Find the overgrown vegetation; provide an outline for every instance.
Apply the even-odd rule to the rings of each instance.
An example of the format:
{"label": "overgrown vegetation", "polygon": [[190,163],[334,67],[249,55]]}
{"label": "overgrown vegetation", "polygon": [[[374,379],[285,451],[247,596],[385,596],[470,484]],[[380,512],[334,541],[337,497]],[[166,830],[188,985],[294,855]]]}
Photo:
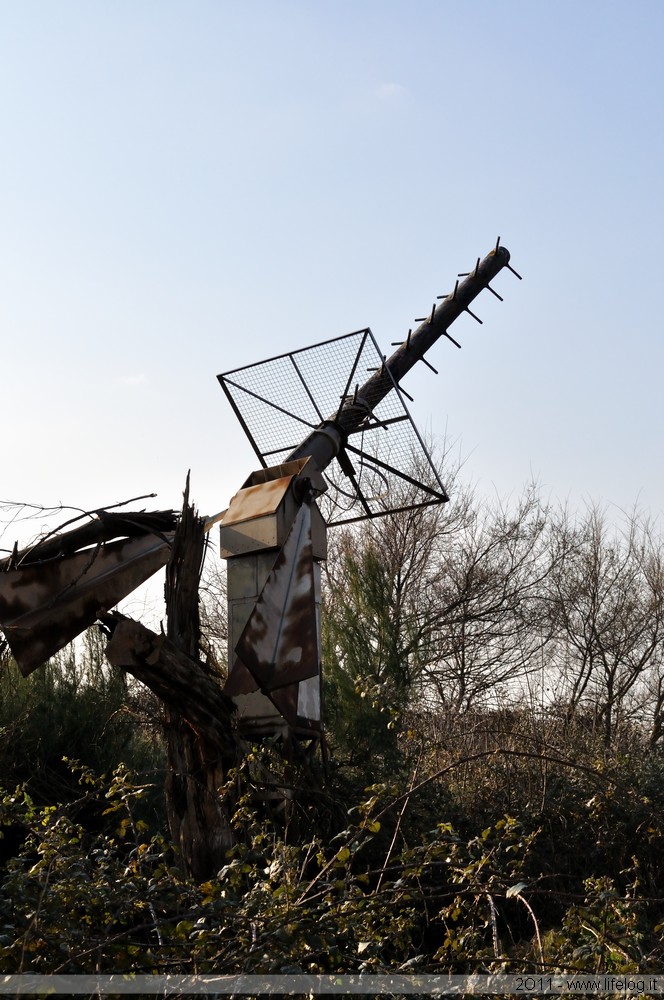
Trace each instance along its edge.
{"label": "overgrown vegetation", "polygon": [[[65,803],[78,796],[78,788],[66,763],[67,759],[81,760],[99,774],[108,773],[122,760],[131,760],[133,767],[142,773],[153,773],[161,782],[164,768],[159,704],[150,692],[131,683],[125,675],[111,669],[104,659],[105,638],[98,629],[91,629],[82,636],[81,641],[57,654],[47,665],[24,679],[7,650],[0,654],[0,783],[7,791],[21,785],[37,805]],[[156,814],[163,814],[161,795],[153,795],[151,805]]]}
{"label": "overgrown vegetation", "polygon": [[[336,535],[327,571],[324,637],[328,765],[310,768],[305,788],[280,812],[268,816],[263,805],[266,776],[298,786],[297,776],[282,773],[270,748],[255,748],[218,793],[232,803],[237,840],[217,876],[199,883],[184,876],[158,804],[165,770],[158,705],[103,662],[103,641],[95,632],[26,680],[4,654],[0,679],[0,828],[0,960],[2,972],[160,972],[551,971],[656,972],[664,963],[664,578],[661,540],[650,523],[634,514],[616,528],[596,507],[581,515],[548,509],[531,489],[516,505],[485,507],[467,493],[450,506],[404,513]],[[221,660],[220,581],[212,581],[203,619],[210,658]]]}

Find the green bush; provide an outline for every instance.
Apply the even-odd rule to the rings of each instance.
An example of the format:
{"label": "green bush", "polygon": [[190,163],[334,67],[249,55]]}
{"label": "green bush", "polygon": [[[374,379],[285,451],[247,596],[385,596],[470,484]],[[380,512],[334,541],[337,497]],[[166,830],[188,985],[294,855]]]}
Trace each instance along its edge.
{"label": "green bush", "polygon": [[[346,812],[346,825],[334,835],[310,833],[291,844],[255,809],[254,780],[260,755],[256,750],[227,787],[247,787],[233,819],[240,839],[215,877],[201,884],[182,876],[175,849],[143,819],[143,802],[151,791],[124,767],[105,780],[80,765],[68,765],[71,787],[78,787],[78,798],[66,804],[36,805],[24,788],[5,794],[0,802],[0,826],[24,831],[23,843],[2,870],[0,896],[0,972],[246,972],[469,972],[566,971],[654,972],[662,964],[662,870],[654,859],[660,837],[661,801],[633,792],[634,811],[621,803],[613,773],[603,792],[587,796],[583,818],[574,797],[552,854],[545,814],[503,815],[487,826],[474,826],[470,812],[464,818],[464,832],[423,806],[425,794],[439,783],[432,774],[420,790],[373,785]],[[574,825],[582,819],[588,836],[585,873],[572,874],[567,854],[580,852]],[[84,822],[92,803],[104,815],[105,829],[92,828]],[[556,802],[557,815],[564,815],[564,801]],[[601,869],[618,864],[612,876]]]}
{"label": "green bush", "polygon": [[[97,630],[91,629],[75,644],[66,648],[27,678],[22,677],[13,659],[5,654],[0,663],[0,783],[7,789],[24,784],[36,804],[63,802],[79,794],[64,759],[76,759],[99,773],[109,772],[125,759],[138,772],[163,772],[165,761],[158,718],[159,708],[150,695],[131,687],[126,677],[106,663],[103,656],[104,639]],[[151,808],[162,813],[160,792],[152,796]]]}

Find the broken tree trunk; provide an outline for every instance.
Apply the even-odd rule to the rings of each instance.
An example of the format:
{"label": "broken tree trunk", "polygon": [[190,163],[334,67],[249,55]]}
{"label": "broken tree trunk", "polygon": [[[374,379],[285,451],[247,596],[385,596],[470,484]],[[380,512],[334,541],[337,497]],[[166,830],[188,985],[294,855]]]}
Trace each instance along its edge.
{"label": "broken tree trunk", "polygon": [[166,574],[167,636],[157,635],[138,623],[115,614],[104,617],[105,623],[113,632],[105,653],[111,664],[124,668],[151,689],[163,701],[168,758],[168,774],[166,784],[166,804],[171,837],[180,850],[183,867],[188,874],[198,880],[209,879],[223,866],[226,852],[235,840],[230,822],[230,803],[219,794],[230,769],[236,765],[241,748],[233,727],[234,704],[221,690],[220,682],[198,656],[200,631],[198,596],[200,575],[205,547],[204,522],[188,504],[188,480],[182,513],[175,535]]}
{"label": "broken tree trunk", "polygon": [[[228,765],[236,762],[229,759],[228,745],[207,739],[203,732],[196,731],[172,702],[165,709],[165,718],[169,768],[166,789],[167,808],[172,839],[179,846],[185,867],[192,877],[203,880],[214,875],[224,864],[226,852],[234,841],[227,804],[221,799],[220,790],[226,781]],[[179,652],[198,661],[200,633],[199,600],[199,585],[206,544],[204,521],[189,504],[189,477],[187,477],[182,513],[175,535],[170,559],[166,569],[165,595],[167,612],[167,635]]]}

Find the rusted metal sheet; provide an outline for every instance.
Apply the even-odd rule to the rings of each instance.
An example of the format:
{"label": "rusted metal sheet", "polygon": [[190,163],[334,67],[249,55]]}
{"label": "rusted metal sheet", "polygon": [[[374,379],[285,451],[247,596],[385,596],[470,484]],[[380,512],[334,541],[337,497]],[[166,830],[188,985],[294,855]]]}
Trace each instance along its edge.
{"label": "rusted metal sheet", "polygon": [[224,686],[224,692],[229,696],[235,698],[242,696],[247,695],[259,690],[259,686],[257,681],[244,664],[237,658],[231,668],[228,677]]}
{"label": "rusted metal sheet", "polygon": [[[310,735],[320,731],[321,724],[320,697],[320,676],[285,686],[269,692],[269,696],[258,690],[256,681],[252,679],[253,685],[252,690],[241,694],[233,694],[232,700],[237,710],[238,727],[245,735],[252,736],[277,735],[288,727],[302,735]],[[226,686],[223,693],[231,694]]]}
{"label": "rusted metal sheet", "polygon": [[[222,558],[229,558],[271,548],[280,548],[284,543],[305,496],[316,496],[328,489],[324,479],[313,467],[308,458],[254,472],[231,500],[228,510],[223,513],[220,536]],[[325,524],[316,507],[312,526],[315,558],[325,558],[327,554]]]}
{"label": "rusted metal sheet", "polygon": [[223,518],[220,530],[221,553],[224,558],[240,555],[268,548],[278,548],[284,541],[297,506],[290,491],[293,475],[242,489],[232,498],[230,505]]}
{"label": "rusted metal sheet", "polygon": [[[112,608],[164,565],[168,559],[173,531],[164,532],[160,529],[174,523],[174,517],[160,517],[151,522],[147,515],[137,515],[138,520],[124,515],[121,519],[113,517],[49,539],[5,561],[5,571],[0,573],[0,627],[22,672],[26,676],[88,627],[102,614]],[[45,552],[51,557],[43,560],[38,557]],[[135,537],[117,537],[131,532]],[[92,542],[93,546],[76,551]]]}
{"label": "rusted metal sheet", "polygon": [[265,466],[251,473],[243,484],[243,488],[253,487],[276,479],[297,477],[302,480],[308,481],[313,490],[318,494],[326,492],[328,487],[324,477],[320,473],[309,458],[307,457],[269,467]]}
{"label": "rusted metal sheet", "polygon": [[294,683],[279,688],[270,692],[269,696],[283,717],[291,727],[296,727],[298,723],[297,711],[299,684]]}
{"label": "rusted metal sheet", "polygon": [[305,504],[300,509],[284,545],[279,554],[236,646],[236,654],[257,680],[262,690],[267,693],[316,675],[319,670],[319,662],[311,531],[311,514],[309,506]]}
{"label": "rusted metal sheet", "polygon": [[224,525],[236,524],[258,518],[276,512],[289,488],[294,477],[292,475],[241,489],[233,498],[223,521]]}
{"label": "rusted metal sheet", "polygon": [[[306,504],[298,511],[284,546],[274,562],[261,569],[255,560],[265,558],[243,556],[229,564],[229,581],[235,570],[247,570],[235,575],[232,588],[237,598],[232,608],[243,621],[239,639],[232,648],[231,669],[224,691],[232,697],[238,709],[238,721],[242,729],[257,736],[266,733],[276,734],[286,725],[304,733],[317,732],[320,727],[320,661],[316,598],[319,588],[314,561],[311,532],[313,508]],[[245,604],[251,604],[251,613],[244,619]],[[253,589],[256,575],[259,589]]]}

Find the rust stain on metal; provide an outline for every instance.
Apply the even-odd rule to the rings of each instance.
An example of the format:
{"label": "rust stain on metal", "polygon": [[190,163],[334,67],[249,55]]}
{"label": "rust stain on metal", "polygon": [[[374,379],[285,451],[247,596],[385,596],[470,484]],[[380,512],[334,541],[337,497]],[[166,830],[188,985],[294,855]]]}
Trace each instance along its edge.
{"label": "rust stain on metal", "polygon": [[293,683],[270,692],[269,696],[284,718],[292,728],[298,726],[298,704],[299,684]]}
{"label": "rust stain on metal", "polygon": [[136,588],[167,562],[175,519],[173,512],[158,512],[154,514],[101,515],[92,522],[72,531],[53,536],[20,553],[14,554],[0,565],[0,626],[23,674],[28,675]]}
{"label": "rust stain on metal", "polygon": [[234,496],[222,522],[225,525],[239,523],[274,513],[278,508],[289,488],[294,477],[290,476],[257,485],[244,488]]}
{"label": "rust stain on metal", "polygon": [[316,675],[319,670],[318,646],[311,534],[311,510],[305,503],[301,508],[236,646],[237,655],[267,693]]}
{"label": "rust stain on metal", "polygon": [[230,697],[248,694],[258,690],[259,686],[256,679],[242,662],[236,658],[230,670],[228,677],[224,686],[224,692]]}

